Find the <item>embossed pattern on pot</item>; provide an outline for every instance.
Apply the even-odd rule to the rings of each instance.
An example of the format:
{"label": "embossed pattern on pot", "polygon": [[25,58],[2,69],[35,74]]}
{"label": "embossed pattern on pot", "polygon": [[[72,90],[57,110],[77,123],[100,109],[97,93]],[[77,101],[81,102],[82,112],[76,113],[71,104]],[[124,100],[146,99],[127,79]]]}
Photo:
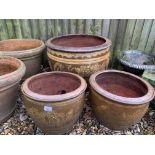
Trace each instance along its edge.
{"label": "embossed pattern on pot", "polygon": [[26,107],[26,109],[31,118],[33,119],[37,126],[41,129],[46,133],[51,134],[63,134],[69,132],[72,128],[74,124],[78,119],[82,111],[85,98],[85,90],[87,85],[84,79],[81,77],[75,74],[64,72],[47,72],[49,73],[45,73],[39,74],[30,78],[26,80],[22,86],[23,99]]}
{"label": "embossed pattern on pot", "polygon": [[[90,96],[91,100],[91,104],[96,117],[102,123],[106,126],[110,128],[110,129],[119,130],[125,129],[138,122],[139,122],[146,112],[148,108],[149,104],[149,102],[153,99],[154,95],[154,90],[150,84],[146,82],[142,79],[132,74],[126,72],[113,70],[109,70],[105,71],[101,71],[94,74],[90,77],[91,92]],[[106,86],[109,85],[109,87]]]}
{"label": "embossed pattern on pot", "polygon": [[95,72],[99,70],[103,70],[107,68],[108,67],[109,59],[109,48],[111,44],[111,43],[108,39],[97,36],[91,35],[66,35],[68,36],[63,36],[52,39],[49,39],[47,42],[49,63],[52,70],[64,71],[71,72],[78,74],[85,78],[89,78],[90,75]]}

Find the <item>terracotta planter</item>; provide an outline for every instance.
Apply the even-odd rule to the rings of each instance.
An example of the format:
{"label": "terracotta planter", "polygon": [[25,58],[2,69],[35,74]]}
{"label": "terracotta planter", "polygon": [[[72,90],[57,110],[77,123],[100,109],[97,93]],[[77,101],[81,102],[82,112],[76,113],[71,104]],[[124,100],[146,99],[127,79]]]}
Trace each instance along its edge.
{"label": "terracotta planter", "polygon": [[121,71],[111,70],[106,70],[108,71],[104,71],[98,72],[92,75],[89,80],[90,81],[91,89],[91,101],[92,107],[96,116],[98,120],[106,126],[111,129],[118,130],[125,129],[136,123],[141,120],[142,116],[143,117],[147,110],[149,105],[149,102],[153,99],[154,95],[154,90],[152,86],[147,82],[141,78],[130,73],[125,72]]}
{"label": "terracotta planter", "polygon": [[109,48],[111,44],[110,40],[107,39],[99,36],[89,35],[79,34],[81,35],[70,35],[62,36],[51,39],[50,38],[47,42],[49,63],[52,70],[63,71],[72,72],[78,74],[83,77],[87,78],[93,73],[99,70],[103,70],[107,68],[109,61]]}
{"label": "terracotta planter", "polygon": [[16,105],[16,101],[18,89],[18,85],[22,77],[24,76],[25,72],[25,66],[23,62],[15,58],[9,57],[1,57],[0,60],[0,124],[7,120],[11,115],[14,111]]}
{"label": "terracotta planter", "polygon": [[23,61],[26,66],[26,73],[24,78],[26,78],[38,73],[39,73],[41,64],[42,64],[42,52],[45,47],[44,43],[42,41],[34,39],[10,39],[8,40],[0,41],[0,55],[3,56],[9,56],[13,57],[18,58]]}
{"label": "terracotta planter", "polygon": [[22,86],[23,99],[26,107],[26,109],[30,116],[34,121],[38,127],[44,131],[45,133],[52,134],[63,134],[69,132],[72,128],[74,124],[78,119],[82,111],[84,102],[85,93],[86,85],[87,87],[85,80],[79,76],[75,74],[64,72],[50,72],[46,73],[42,73],[31,77],[24,82]]}

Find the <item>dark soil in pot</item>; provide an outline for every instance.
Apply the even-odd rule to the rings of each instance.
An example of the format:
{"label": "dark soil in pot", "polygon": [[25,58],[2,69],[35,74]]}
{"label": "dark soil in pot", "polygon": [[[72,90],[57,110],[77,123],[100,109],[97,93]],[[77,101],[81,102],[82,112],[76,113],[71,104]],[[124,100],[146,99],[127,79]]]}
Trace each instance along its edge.
{"label": "dark soil in pot", "polygon": [[81,83],[80,84],[80,80],[76,77],[68,74],[53,74],[52,76],[48,75],[40,77],[37,77],[33,79],[30,81],[28,86],[30,90],[36,93],[44,95],[54,95],[65,94],[73,91],[79,87]]}
{"label": "dark soil in pot", "polygon": [[97,83],[105,90],[111,93],[119,96],[135,98],[144,96],[147,92],[147,88],[145,84],[140,81],[140,80],[133,77],[131,77],[127,75],[119,73],[105,73],[97,76],[96,79]]}

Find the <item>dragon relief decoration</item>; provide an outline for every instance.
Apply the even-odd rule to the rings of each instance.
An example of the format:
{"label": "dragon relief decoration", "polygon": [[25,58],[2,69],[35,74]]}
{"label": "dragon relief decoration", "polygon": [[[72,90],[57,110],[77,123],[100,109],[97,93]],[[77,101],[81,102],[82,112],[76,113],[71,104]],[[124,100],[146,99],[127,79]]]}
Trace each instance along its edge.
{"label": "dragon relief decoration", "polygon": [[53,70],[56,71],[63,71],[72,72],[77,74],[83,77],[88,77],[92,74],[98,70],[102,70],[107,68],[107,65],[105,65],[109,63],[105,63],[105,61],[100,62],[92,64],[82,64],[84,65],[79,64],[73,65],[75,64],[66,64],[58,62],[52,61],[51,63],[50,61],[50,66],[52,66]]}

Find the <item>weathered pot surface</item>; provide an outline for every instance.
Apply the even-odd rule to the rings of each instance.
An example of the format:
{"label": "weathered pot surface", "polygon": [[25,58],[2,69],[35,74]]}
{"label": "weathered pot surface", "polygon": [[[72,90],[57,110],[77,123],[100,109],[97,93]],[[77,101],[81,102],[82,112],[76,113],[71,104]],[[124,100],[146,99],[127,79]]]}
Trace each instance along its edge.
{"label": "weathered pot surface", "polygon": [[[153,87],[155,90],[155,70],[145,70],[142,76],[143,78],[144,79],[150,83]],[[150,103],[150,107],[155,110],[155,97]]]}
{"label": "weathered pot surface", "polygon": [[119,61],[121,62],[121,66],[122,65],[124,70],[131,73],[141,76],[143,74],[144,70],[148,70],[148,69],[150,70],[155,69],[155,64],[154,66],[155,60],[155,56],[144,52],[143,51],[133,50],[130,50],[122,52],[119,56]]}
{"label": "weathered pot surface", "polygon": [[23,98],[26,108],[27,111],[38,127],[48,134],[63,134],[69,132],[72,128],[74,124],[78,119],[82,111],[84,102],[85,92],[87,85],[84,79],[81,77],[75,74],[64,72],[60,72],[56,71],[54,72],[42,73],[31,77],[29,78],[23,83],[22,88]]}
{"label": "weathered pot surface", "polygon": [[91,87],[91,103],[95,114],[99,121],[108,127],[112,129],[117,130],[125,129],[138,122],[143,117],[147,110],[149,105],[149,102],[153,99],[154,95],[154,90],[152,86],[147,82],[141,78],[130,73],[125,72],[121,71],[112,70],[109,70],[105,71],[101,71],[96,73],[91,76],[89,80]]}
{"label": "weathered pot surface", "polygon": [[26,78],[36,74],[39,73],[41,64],[42,64],[42,54],[43,50],[45,47],[44,43],[40,40],[34,39],[10,39],[6,40],[0,41],[0,56],[9,56],[13,57],[18,58],[23,61],[26,66],[26,73],[24,78]]}
{"label": "weathered pot surface", "polygon": [[46,44],[48,48],[48,57],[50,66],[52,70],[56,70],[63,71],[72,72],[80,75],[85,78],[89,78],[90,75],[95,72],[99,70],[102,70],[107,68],[109,61],[109,48],[111,44],[111,42],[109,39],[99,36],[83,34],[78,34],[74,35],[70,35],[62,36],[54,38],[48,40]]}
{"label": "weathered pot surface", "polygon": [[21,79],[24,75],[26,70],[25,66],[23,62],[15,58],[11,57],[0,57],[0,124],[7,120],[11,115],[13,113],[16,106],[16,102],[18,89],[18,86]]}

